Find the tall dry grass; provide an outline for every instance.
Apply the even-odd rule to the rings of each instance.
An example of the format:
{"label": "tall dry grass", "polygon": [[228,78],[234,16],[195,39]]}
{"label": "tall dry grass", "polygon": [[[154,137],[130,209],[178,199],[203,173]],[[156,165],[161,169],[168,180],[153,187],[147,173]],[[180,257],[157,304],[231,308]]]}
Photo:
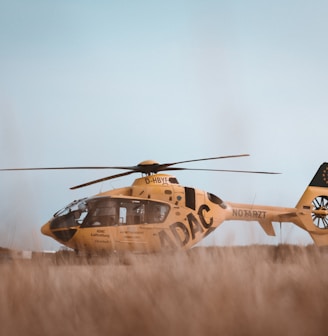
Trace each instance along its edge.
{"label": "tall dry grass", "polygon": [[186,253],[146,256],[128,256],[120,264],[116,258],[81,261],[59,257],[54,261],[50,260],[16,261],[0,264],[0,325],[1,335],[81,335],[207,335],[326,335],[328,331],[328,272],[327,268],[328,256],[326,250],[313,247],[281,246],[250,246],[246,247],[226,247],[196,248]]}

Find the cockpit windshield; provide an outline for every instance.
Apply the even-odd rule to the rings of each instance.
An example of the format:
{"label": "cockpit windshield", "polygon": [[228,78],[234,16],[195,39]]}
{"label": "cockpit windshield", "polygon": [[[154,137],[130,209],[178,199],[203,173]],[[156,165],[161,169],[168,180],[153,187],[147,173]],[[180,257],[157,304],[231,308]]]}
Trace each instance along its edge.
{"label": "cockpit windshield", "polygon": [[82,198],[84,199],[76,200],[75,200],[62,209],[58,211],[54,214],[54,217],[62,216],[70,213],[73,212],[85,209],[86,207],[86,202],[87,198]]}

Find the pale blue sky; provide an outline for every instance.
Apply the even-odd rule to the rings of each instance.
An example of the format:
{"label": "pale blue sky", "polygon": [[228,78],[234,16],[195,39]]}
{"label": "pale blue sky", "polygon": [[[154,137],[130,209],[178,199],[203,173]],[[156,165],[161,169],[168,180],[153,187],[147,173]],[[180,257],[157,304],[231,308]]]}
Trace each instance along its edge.
{"label": "pale blue sky", "polygon": [[[0,0],[0,139],[1,167],[81,165],[133,165],[148,158],[163,162],[230,154],[251,153],[252,157],[205,164],[211,168],[271,170],[282,172],[280,176],[259,176],[190,172],[176,173],[180,183],[210,191],[229,201],[285,206],[294,206],[320,164],[328,159],[326,145],[328,62],[327,31],[328,5],[326,1],[75,1],[38,1]],[[133,176],[74,191],[67,190],[70,186],[112,174],[114,171],[65,172],[39,172],[0,173],[1,202],[0,246],[51,248],[55,246],[49,238],[41,238],[39,228],[53,213],[71,200],[132,183]],[[277,243],[277,239],[267,237],[256,225],[228,223],[208,238],[207,243]],[[307,243],[312,241],[300,230],[287,225],[283,234],[284,242]]]}

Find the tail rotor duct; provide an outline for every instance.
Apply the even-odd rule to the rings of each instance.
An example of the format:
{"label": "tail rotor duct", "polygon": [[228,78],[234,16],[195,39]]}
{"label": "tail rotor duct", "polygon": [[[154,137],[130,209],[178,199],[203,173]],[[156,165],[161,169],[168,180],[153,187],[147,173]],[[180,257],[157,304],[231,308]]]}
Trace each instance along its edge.
{"label": "tail rotor duct", "polygon": [[318,228],[323,229],[328,229],[328,196],[327,196],[321,195],[323,196],[317,196],[312,202],[312,218],[314,223]]}

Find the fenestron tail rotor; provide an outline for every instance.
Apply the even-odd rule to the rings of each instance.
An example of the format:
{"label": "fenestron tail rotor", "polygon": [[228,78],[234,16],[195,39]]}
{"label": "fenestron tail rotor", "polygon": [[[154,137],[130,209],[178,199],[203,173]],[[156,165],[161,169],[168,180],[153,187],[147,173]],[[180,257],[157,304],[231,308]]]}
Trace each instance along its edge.
{"label": "fenestron tail rotor", "polygon": [[176,165],[181,164],[204,161],[244,157],[249,156],[249,154],[240,154],[236,155],[220,156],[214,157],[188,160],[166,163],[161,164],[155,161],[151,160],[144,161],[135,166],[86,166],[64,167],[50,167],[28,168],[18,168],[0,169],[0,171],[25,171],[48,170],[95,170],[112,169],[129,170],[126,172],[108,176],[103,178],[91,181],[75,186],[74,186],[69,189],[76,189],[91,185],[97,183],[102,182],[116,178],[126,176],[135,173],[140,173],[148,175],[155,174],[159,172],[166,171],[177,171],[181,170],[204,171],[231,172],[246,173],[269,174],[279,174],[279,173],[259,171],[232,170],[192,168],[178,167],[171,167]]}
{"label": "fenestron tail rotor", "polygon": [[328,229],[328,196],[327,196],[321,195],[323,196],[317,196],[312,202],[312,218],[314,223],[318,228],[323,229]]}

